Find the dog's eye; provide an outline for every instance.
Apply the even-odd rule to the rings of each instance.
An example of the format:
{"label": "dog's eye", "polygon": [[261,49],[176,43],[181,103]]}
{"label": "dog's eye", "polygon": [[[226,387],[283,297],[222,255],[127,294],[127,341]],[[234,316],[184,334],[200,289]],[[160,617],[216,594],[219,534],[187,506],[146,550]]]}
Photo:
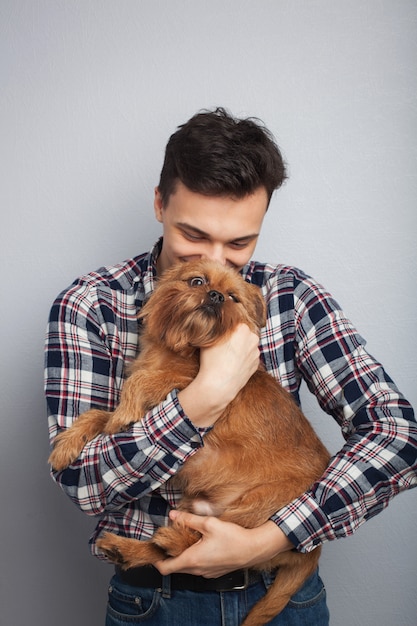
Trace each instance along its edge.
{"label": "dog's eye", "polygon": [[188,280],[190,286],[192,287],[196,287],[201,286],[207,283],[207,281],[204,277],[198,276],[199,277],[194,277]]}
{"label": "dog's eye", "polygon": [[233,293],[229,293],[228,295],[230,299],[232,299],[234,302],[239,303],[240,301]]}

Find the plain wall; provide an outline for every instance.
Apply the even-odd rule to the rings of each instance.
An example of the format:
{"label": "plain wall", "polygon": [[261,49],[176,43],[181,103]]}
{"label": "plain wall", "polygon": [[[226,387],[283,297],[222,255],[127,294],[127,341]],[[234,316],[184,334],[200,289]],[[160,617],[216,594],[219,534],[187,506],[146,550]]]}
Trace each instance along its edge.
{"label": "plain wall", "polygon": [[[0,0],[1,248],[1,385],[0,490],[1,505],[0,622],[2,626],[102,626],[111,568],[90,558],[87,542],[95,522],[78,511],[49,478],[47,428],[42,378],[44,333],[51,300],[78,275],[149,249],[160,232],[151,207],[168,135],[199,109],[223,105],[239,116],[253,115],[262,118],[275,135],[289,164],[290,180],[273,198],[256,255],[258,259],[297,265],[315,277],[333,293],[406,396],[416,405],[416,187],[417,4],[412,0],[163,0]],[[321,567],[334,626],[415,626],[416,618],[417,544],[415,526],[417,491],[398,496],[386,511],[363,526],[353,537],[325,545]],[[331,420],[306,393],[304,408],[333,452],[342,445],[342,437]]]}

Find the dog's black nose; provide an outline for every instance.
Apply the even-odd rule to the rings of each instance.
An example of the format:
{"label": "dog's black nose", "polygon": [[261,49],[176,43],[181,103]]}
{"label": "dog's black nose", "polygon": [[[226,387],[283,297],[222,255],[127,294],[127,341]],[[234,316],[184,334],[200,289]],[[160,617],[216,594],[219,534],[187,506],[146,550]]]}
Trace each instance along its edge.
{"label": "dog's black nose", "polygon": [[215,304],[217,304],[221,303],[225,301],[223,294],[215,290],[210,290],[208,293],[211,302]]}

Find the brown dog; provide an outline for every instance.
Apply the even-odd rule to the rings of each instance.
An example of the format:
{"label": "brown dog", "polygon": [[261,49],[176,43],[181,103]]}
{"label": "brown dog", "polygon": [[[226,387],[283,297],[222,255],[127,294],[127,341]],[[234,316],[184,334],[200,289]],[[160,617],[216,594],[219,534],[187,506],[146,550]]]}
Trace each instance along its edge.
{"label": "brown dog", "polygon": [[[171,479],[182,492],[181,509],[198,512],[202,502],[221,519],[249,528],[257,527],[267,521],[271,515],[307,490],[322,474],[328,464],[329,454],[288,392],[260,367],[204,438],[204,447],[188,460],[177,474]],[[110,434],[121,431],[163,400],[173,388],[182,389],[196,376],[199,366],[199,348],[209,346],[226,336],[240,323],[244,323],[257,333],[265,323],[265,305],[259,289],[243,280],[235,271],[208,261],[198,261],[177,265],[167,270],[159,281],[155,292],[140,313],[146,325],[141,340],[141,351],[124,386],[120,404],[113,414],[93,409],[81,416],[69,429],[58,436],[49,460],[55,469],[63,469],[78,457],[85,443],[102,432]],[[263,599],[258,602],[243,622],[245,626],[259,626],[268,622],[284,608],[290,598],[316,569],[320,553],[319,548],[307,554],[286,552],[266,562],[257,563],[255,570],[278,570],[275,581]],[[151,564],[167,556],[177,556],[200,538],[199,533],[176,524],[158,530],[151,541],[140,541],[107,533],[98,541],[98,546],[110,559],[125,568]]]}

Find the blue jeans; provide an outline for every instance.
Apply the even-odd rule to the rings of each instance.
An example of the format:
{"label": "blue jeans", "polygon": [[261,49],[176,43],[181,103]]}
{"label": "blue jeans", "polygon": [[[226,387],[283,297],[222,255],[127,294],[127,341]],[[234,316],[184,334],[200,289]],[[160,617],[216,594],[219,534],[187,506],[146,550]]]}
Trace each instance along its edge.
{"label": "blue jeans", "polygon": [[[106,626],[124,626],[138,624],[145,624],[152,626],[239,626],[250,609],[265,593],[272,580],[266,573],[262,581],[251,585],[245,590],[221,592],[200,592],[171,590],[167,589],[159,590],[134,587],[124,584],[116,574],[110,582],[106,619]],[[329,615],[326,603],[326,592],[317,570],[292,598],[284,610],[275,618],[267,623],[273,626],[329,626]]]}

